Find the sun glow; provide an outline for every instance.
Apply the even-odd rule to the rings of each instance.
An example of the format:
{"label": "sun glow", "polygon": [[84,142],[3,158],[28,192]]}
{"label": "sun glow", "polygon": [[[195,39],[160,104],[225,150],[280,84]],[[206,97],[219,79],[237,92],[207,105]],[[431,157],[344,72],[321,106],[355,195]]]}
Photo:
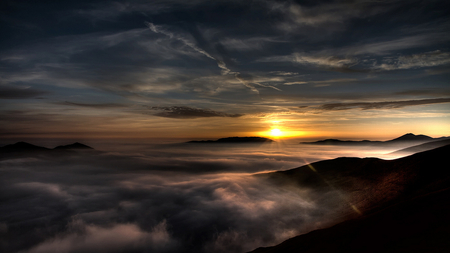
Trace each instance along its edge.
{"label": "sun glow", "polygon": [[281,139],[290,138],[304,136],[306,133],[302,131],[294,131],[287,129],[276,128],[272,128],[268,130],[263,132],[260,132],[256,135],[263,136],[268,138]]}
{"label": "sun glow", "polygon": [[266,127],[267,127],[265,131],[263,131],[255,133],[256,135],[265,137],[267,138],[279,140],[291,138],[296,138],[301,137],[306,135],[306,131],[300,131],[296,129],[294,129],[288,125],[289,121],[279,120],[280,119],[272,120],[274,119],[269,119],[265,121]]}
{"label": "sun glow", "polygon": [[273,129],[270,131],[272,136],[277,137],[279,137],[283,135],[283,132],[279,129]]}

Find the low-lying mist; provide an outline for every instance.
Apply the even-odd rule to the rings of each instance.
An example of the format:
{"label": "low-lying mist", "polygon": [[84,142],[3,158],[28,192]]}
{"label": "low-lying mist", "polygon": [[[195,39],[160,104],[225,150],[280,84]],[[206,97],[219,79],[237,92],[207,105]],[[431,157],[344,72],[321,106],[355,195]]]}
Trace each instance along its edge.
{"label": "low-lying mist", "polygon": [[312,188],[275,185],[254,173],[294,168],[314,161],[341,156],[375,156],[388,152],[368,148],[355,150],[297,145],[266,144],[262,145],[185,145],[129,146],[121,151],[119,147],[112,152],[85,151],[63,156],[39,156],[0,160],[0,247],[3,252],[245,252],[261,246],[273,245],[298,234],[340,222],[351,210],[342,197],[342,193],[335,190],[319,191]]}

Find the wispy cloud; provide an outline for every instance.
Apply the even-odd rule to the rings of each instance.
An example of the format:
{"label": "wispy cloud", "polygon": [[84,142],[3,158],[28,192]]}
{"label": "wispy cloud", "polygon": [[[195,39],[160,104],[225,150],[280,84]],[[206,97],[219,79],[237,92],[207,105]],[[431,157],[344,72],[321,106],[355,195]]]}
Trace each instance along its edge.
{"label": "wispy cloud", "polygon": [[396,109],[411,106],[426,105],[431,104],[446,103],[450,103],[450,98],[438,98],[436,99],[428,99],[416,100],[398,101],[376,102],[366,102],[344,103],[338,103],[324,104],[318,107],[319,110],[333,111],[340,110],[360,109],[364,110],[377,109]]}
{"label": "wispy cloud", "polygon": [[284,3],[271,3],[272,10],[281,12],[286,17],[285,21],[280,24],[279,27],[290,32],[302,32],[302,27],[310,27],[326,29],[328,31],[338,31],[343,29],[348,21],[352,19],[368,17],[387,12],[396,6],[396,1],[392,1],[388,3],[366,0],[359,0],[361,1],[339,2],[332,1],[325,3],[318,2],[313,4],[303,5],[292,2],[288,4]]}
{"label": "wispy cloud", "polygon": [[168,107],[162,106],[154,106],[149,108],[152,110],[161,111],[152,115],[169,118],[185,119],[189,119],[209,117],[240,117],[244,114],[232,114],[221,112],[205,109],[201,109],[184,106],[172,106]]}
{"label": "wispy cloud", "polygon": [[128,107],[128,105],[115,103],[81,103],[65,101],[63,102],[57,102],[53,104],[64,105],[75,106],[93,108],[103,109],[110,108],[119,108]]}
{"label": "wispy cloud", "polygon": [[417,35],[406,36],[399,38],[389,40],[389,39],[382,41],[372,43],[368,43],[359,45],[354,45],[346,47],[339,49],[339,53],[343,54],[352,55],[362,55],[366,54],[375,55],[385,55],[393,52],[402,50],[407,49],[417,48],[431,45],[441,43],[449,40],[448,36],[441,33],[425,33]]}
{"label": "wispy cloud", "polygon": [[167,36],[170,38],[175,39],[180,41],[197,52],[217,62],[218,67],[222,69],[222,74],[224,75],[229,74],[233,74],[230,69],[227,68],[226,64],[222,61],[217,59],[202,49],[196,46],[194,43],[187,39],[179,35],[175,35],[174,33],[168,31],[160,26],[155,26],[153,23],[147,22],[144,23],[149,27],[149,29],[156,33],[159,33]]}
{"label": "wispy cloud", "polygon": [[248,81],[241,77],[241,73],[236,71],[229,69],[224,61],[214,57],[210,54],[204,50],[197,46],[190,40],[180,35],[171,32],[161,27],[149,22],[144,22],[153,32],[162,34],[167,36],[172,39],[180,41],[197,52],[211,59],[216,61],[217,65],[221,70],[221,75],[234,75],[236,79],[240,81],[243,85],[247,87],[259,95],[259,91],[254,84],[258,85],[262,87],[266,87],[281,91],[280,89],[270,85],[266,85],[258,83]]}
{"label": "wispy cloud", "polygon": [[350,78],[335,78],[337,79],[332,79],[316,81],[303,81],[287,82],[283,84],[286,85],[305,84],[311,84],[315,86],[316,87],[330,86],[332,84],[345,84],[354,82],[358,81],[358,79]]}
{"label": "wispy cloud", "polygon": [[149,29],[156,33],[160,33],[169,37],[172,38],[176,39],[182,42],[186,45],[198,52],[206,56],[211,59],[216,60],[216,59],[203,50],[199,48],[194,44],[190,41],[180,36],[176,36],[172,33],[168,31],[160,26],[156,26],[152,23],[148,22],[145,22]]}
{"label": "wispy cloud", "polygon": [[324,53],[317,53],[313,54],[299,53],[294,53],[290,55],[278,56],[267,57],[256,60],[259,62],[292,62],[292,63],[321,68],[342,72],[359,72],[367,70],[352,69],[351,67],[358,64],[358,60],[353,57],[345,57],[336,55],[332,55],[328,52]]}
{"label": "wispy cloud", "polygon": [[[409,55],[393,56],[386,56],[382,61],[382,63],[377,63],[376,54],[386,53],[396,49],[393,45],[386,46],[388,47],[378,49],[372,48],[371,50],[355,51],[351,54],[345,54],[348,55],[356,55],[352,57],[348,56],[340,56],[342,53],[340,49],[328,52],[319,52],[307,54],[303,53],[295,53],[290,55],[266,57],[256,61],[260,62],[290,62],[295,64],[299,64],[341,72],[365,72],[385,70],[409,69],[431,67],[449,64],[450,62],[450,53],[439,50]],[[364,54],[375,54],[368,58],[363,58],[356,56],[359,54]],[[397,49],[405,49],[402,44],[402,47]]]}
{"label": "wispy cloud", "polygon": [[306,84],[309,82],[303,81],[296,81],[294,82],[287,82],[283,84],[286,85],[291,85],[302,84]]}
{"label": "wispy cloud", "polygon": [[290,76],[297,75],[300,73],[296,72],[292,72],[280,71],[270,71],[272,72],[268,72],[275,75],[284,76]]}
{"label": "wispy cloud", "polygon": [[435,51],[422,53],[404,56],[399,56],[398,58],[387,63],[383,63],[378,66],[375,66],[376,69],[385,70],[407,69],[418,68],[431,67],[448,64],[450,63],[450,53],[437,50]]}
{"label": "wispy cloud", "polygon": [[316,56],[304,55],[297,53],[298,54],[294,54],[294,61],[301,64],[307,64],[320,66],[334,68],[347,68],[356,64],[358,62],[354,59],[350,58],[344,58],[333,56]]}

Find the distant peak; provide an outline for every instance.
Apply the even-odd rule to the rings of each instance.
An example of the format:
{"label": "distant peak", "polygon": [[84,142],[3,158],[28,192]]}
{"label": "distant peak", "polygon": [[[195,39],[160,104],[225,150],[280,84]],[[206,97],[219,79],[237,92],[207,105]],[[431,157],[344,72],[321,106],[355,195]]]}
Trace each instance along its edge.
{"label": "distant peak", "polygon": [[93,149],[93,148],[84,144],[77,142],[75,142],[75,143],[67,145],[63,145],[55,147],[54,149]]}
{"label": "distant peak", "polygon": [[25,142],[21,141],[14,144],[10,144],[3,147],[2,148],[3,150],[14,151],[23,151],[42,150],[48,150],[47,148],[38,146]]}
{"label": "distant peak", "polygon": [[390,141],[416,141],[425,140],[429,140],[433,139],[432,137],[424,135],[416,135],[412,133],[408,133],[392,140]]}
{"label": "distant peak", "polygon": [[9,145],[11,146],[36,146],[34,145],[26,142],[20,141],[22,142],[18,142],[14,144]]}

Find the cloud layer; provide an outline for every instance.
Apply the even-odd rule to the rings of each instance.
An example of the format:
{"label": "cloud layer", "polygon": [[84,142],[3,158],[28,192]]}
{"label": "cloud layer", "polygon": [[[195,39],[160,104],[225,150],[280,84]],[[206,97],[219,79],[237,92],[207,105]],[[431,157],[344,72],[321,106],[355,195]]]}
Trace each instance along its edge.
{"label": "cloud layer", "polygon": [[360,109],[364,110],[377,109],[395,109],[410,106],[427,105],[431,104],[446,103],[450,103],[450,98],[440,98],[436,99],[413,100],[403,101],[399,101],[377,102],[366,102],[344,103],[340,103],[324,104],[319,107],[320,110],[341,110]]}
{"label": "cloud layer", "polygon": [[[2,237],[0,249],[4,252],[167,252],[245,252],[261,246],[274,244],[300,233],[337,222],[350,212],[348,205],[340,199],[341,194],[332,190],[320,191],[307,187],[301,188],[288,184],[276,185],[259,176],[254,176],[251,172],[279,169],[281,165],[288,169],[304,163],[298,161],[297,151],[281,154],[278,149],[256,146],[203,147],[193,146],[160,146],[152,147],[140,144],[135,148],[124,153],[108,153],[93,151],[84,152],[80,155],[23,157],[19,159],[4,159],[0,161],[0,169],[3,174],[0,180],[1,199],[0,220]],[[302,156],[310,161],[318,159],[313,153]]]}

